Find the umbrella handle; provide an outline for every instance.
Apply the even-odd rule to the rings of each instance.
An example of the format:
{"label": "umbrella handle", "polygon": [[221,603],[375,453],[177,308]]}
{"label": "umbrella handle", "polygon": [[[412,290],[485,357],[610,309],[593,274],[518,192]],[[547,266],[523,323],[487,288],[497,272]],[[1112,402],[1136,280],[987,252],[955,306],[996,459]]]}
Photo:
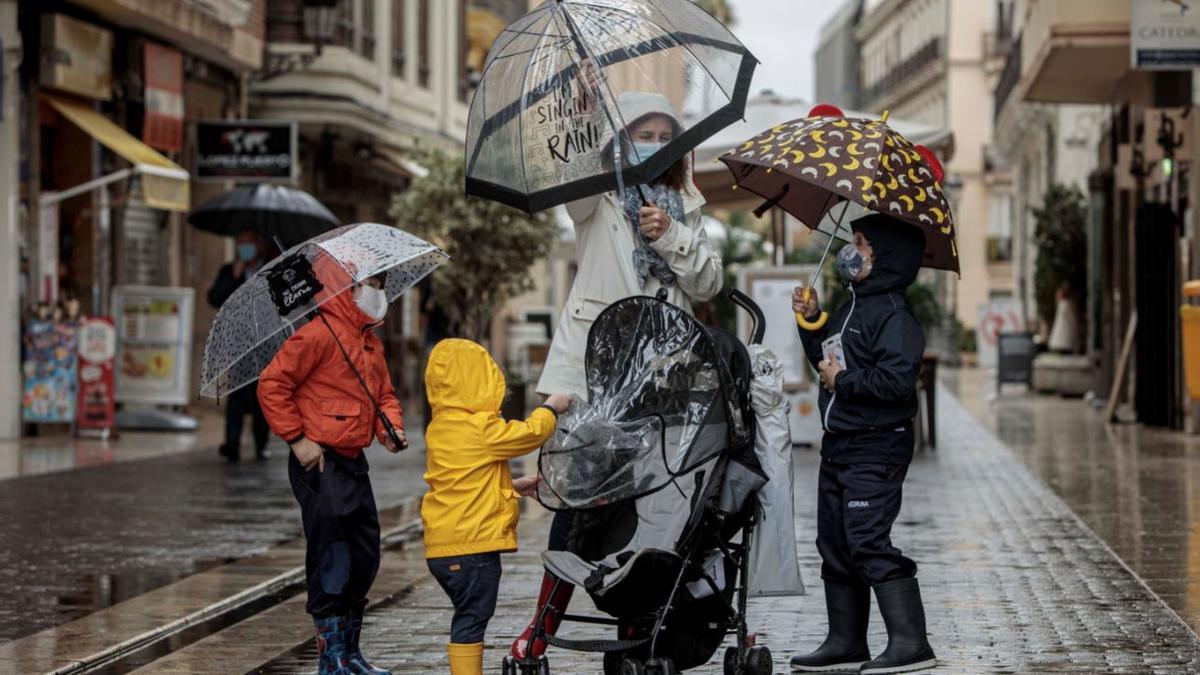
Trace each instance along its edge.
{"label": "umbrella handle", "polygon": [[[801,312],[795,312],[796,323],[802,328],[809,331],[813,331],[821,329],[827,323],[829,316],[827,312],[822,311],[816,320],[812,321],[807,320]],[[812,292],[812,285],[804,289],[802,299],[806,302],[810,299]]]}
{"label": "umbrella handle", "polygon": [[798,325],[802,328],[809,331],[815,331],[824,327],[829,318],[828,312],[822,311],[819,316],[815,321],[809,321],[799,312],[795,313],[795,317]]}
{"label": "umbrella handle", "polygon": [[401,440],[398,435],[394,425],[380,409],[376,406],[376,413],[382,424],[388,436],[392,441],[396,448],[403,450],[409,447],[407,441]]}

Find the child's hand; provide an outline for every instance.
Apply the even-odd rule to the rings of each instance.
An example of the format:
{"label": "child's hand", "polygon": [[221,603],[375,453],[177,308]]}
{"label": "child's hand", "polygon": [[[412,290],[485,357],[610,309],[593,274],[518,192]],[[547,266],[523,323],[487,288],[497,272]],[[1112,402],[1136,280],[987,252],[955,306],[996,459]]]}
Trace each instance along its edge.
{"label": "child's hand", "polygon": [[540,476],[536,474],[535,475],[516,478],[512,481],[513,490],[522,496],[527,497],[531,497],[536,496],[538,485],[540,481]]}
{"label": "child's hand", "polygon": [[393,453],[397,453],[406,448],[408,445],[407,439],[405,433],[402,429],[397,428],[395,431],[396,435],[400,442],[400,445],[396,445],[389,434],[384,434],[383,437],[382,442],[386,449]]}
{"label": "child's hand", "polygon": [[321,447],[316,443],[307,438],[303,438],[291,446],[292,451],[306,471],[313,469],[315,467],[319,468],[320,472],[324,473],[324,453]]}
{"label": "child's hand", "polygon": [[545,404],[553,408],[559,414],[565,413],[569,408],[573,400],[573,396],[566,394],[553,394],[547,398]]}
{"label": "child's hand", "polygon": [[822,360],[818,365],[821,380],[826,389],[830,391],[834,390],[837,375],[844,370],[836,361]]}
{"label": "child's hand", "polygon": [[820,311],[820,305],[817,292],[815,288],[810,288],[796,287],[793,294],[792,305],[793,311],[807,319],[815,318]]}

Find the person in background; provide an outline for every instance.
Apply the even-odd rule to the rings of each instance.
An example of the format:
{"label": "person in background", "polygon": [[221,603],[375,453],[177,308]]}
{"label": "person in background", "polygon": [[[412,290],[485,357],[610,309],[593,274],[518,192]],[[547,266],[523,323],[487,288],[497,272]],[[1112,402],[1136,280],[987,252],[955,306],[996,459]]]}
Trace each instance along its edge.
{"label": "person in background", "polygon": [[[240,457],[240,444],[246,413],[252,414],[252,429],[255,441],[256,457],[260,460],[270,459],[270,454],[266,448],[270,433],[268,423],[258,402],[257,385],[253,384],[230,394],[226,403],[225,418],[225,440],[217,451],[230,462],[237,462]],[[214,308],[219,309],[243,283],[257,272],[267,260],[260,239],[254,229],[243,229],[236,237],[235,259],[221,267],[215,280],[208,291],[207,299]]]}

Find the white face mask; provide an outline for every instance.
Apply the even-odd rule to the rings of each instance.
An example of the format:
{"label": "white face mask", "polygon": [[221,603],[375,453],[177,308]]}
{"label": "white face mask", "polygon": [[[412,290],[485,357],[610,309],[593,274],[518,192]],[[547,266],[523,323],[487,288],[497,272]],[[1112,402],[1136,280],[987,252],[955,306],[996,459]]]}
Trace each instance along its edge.
{"label": "white face mask", "polygon": [[353,295],[356,304],[363,312],[376,321],[380,320],[385,316],[388,306],[387,297],[385,291],[371,286],[363,285],[355,289]]}

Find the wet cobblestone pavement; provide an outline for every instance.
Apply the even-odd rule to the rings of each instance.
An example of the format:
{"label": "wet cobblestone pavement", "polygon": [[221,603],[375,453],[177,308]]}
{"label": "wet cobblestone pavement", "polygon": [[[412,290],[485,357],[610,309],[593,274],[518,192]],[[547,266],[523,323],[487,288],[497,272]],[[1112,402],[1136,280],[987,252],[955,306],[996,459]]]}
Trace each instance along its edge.
{"label": "wet cobblestone pavement", "polygon": [[[906,484],[904,507],[893,540],[918,562],[929,620],[930,639],[942,662],[937,673],[1200,673],[1200,640],[1061,501],[951,395],[940,396],[940,450],[918,454]],[[773,652],[780,673],[792,654],[816,646],[824,635],[824,615],[814,538],[814,492],[819,458],[814,451],[797,450],[796,483],[802,569],[812,594],[802,597],[751,601],[751,625]],[[446,673],[444,644],[449,618],[447,602],[433,581],[424,576],[413,588],[370,609],[366,641],[376,658],[399,673]],[[499,608],[489,632],[488,669],[496,667],[506,645],[529,618],[540,572],[537,555],[548,521],[540,511],[522,518],[523,552],[507,558]],[[312,672],[313,648],[311,640],[262,666],[257,672],[276,673]],[[601,665],[594,656],[551,651],[555,673],[598,673]],[[870,641],[875,653],[887,642],[878,615],[873,614]],[[420,564],[418,550],[403,553],[409,566]],[[691,672],[719,673],[719,661]],[[575,637],[599,634],[568,627]],[[586,610],[586,601],[571,609]]]}
{"label": "wet cobblestone pavement", "polygon": [[[207,568],[261,551],[301,535],[300,518],[287,479],[285,445],[272,446],[276,456],[268,462],[245,461],[228,466],[213,449],[0,481],[0,635],[0,643],[70,621]],[[419,448],[394,456],[377,446],[369,451],[376,494],[381,507],[393,506],[423,490],[424,455]]]}
{"label": "wet cobblestone pavement", "polygon": [[1200,630],[1200,437],[1130,425],[1103,425],[1102,412],[1080,400],[1011,392],[995,399],[992,384],[982,370],[950,373],[945,381],[959,392],[965,405],[1043,481],[1161,597],[1196,630]]}

